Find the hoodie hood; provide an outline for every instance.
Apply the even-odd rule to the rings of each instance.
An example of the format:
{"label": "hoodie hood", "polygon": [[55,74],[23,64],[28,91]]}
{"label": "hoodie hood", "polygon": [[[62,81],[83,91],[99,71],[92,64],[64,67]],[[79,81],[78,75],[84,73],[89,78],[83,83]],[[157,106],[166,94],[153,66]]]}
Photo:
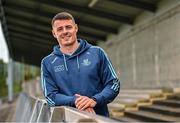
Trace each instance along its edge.
{"label": "hoodie hood", "polygon": [[78,70],[80,71],[80,70],[79,55],[91,47],[92,45],[88,43],[87,42],[86,40],[78,39],[78,41],[80,44],[78,48],[76,50],[72,55],[67,55],[61,52],[60,47],[59,45],[54,46],[53,53],[53,54],[61,57],[62,55],[64,63],[64,65],[67,72],[68,70],[67,60],[70,58],[76,57],[76,61]]}
{"label": "hoodie hood", "polygon": [[[91,47],[91,43],[90,45],[86,40],[78,39],[78,41],[80,44],[78,48],[71,56],[71,57],[76,56],[77,56],[85,51]],[[58,45],[54,46],[53,51],[52,53],[56,55],[60,56],[67,55],[63,53],[62,53],[60,49],[60,47],[61,46]]]}

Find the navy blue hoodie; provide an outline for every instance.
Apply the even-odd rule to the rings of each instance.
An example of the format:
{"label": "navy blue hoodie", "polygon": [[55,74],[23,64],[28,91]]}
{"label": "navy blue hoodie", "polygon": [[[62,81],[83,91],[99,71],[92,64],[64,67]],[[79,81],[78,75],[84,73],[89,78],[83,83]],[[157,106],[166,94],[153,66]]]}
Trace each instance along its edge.
{"label": "navy blue hoodie", "polygon": [[90,45],[86,41],[79,39],[78,41],[80,44],[77,50],[71,55],[66,55],[61,52],[59,46],[55,46],[53,52],[49,55],[44,58],[41,63],[41,83],[44,94],[47,101],[50,106],[70,106],[75,107],[75,102],[76,98],[75,94],[79,94],[91,98],[95,99],[97,103],[94,109],[97,114],[105,116],[109,116],[108,107],[107,109],[107,104],[114,100],[114,98],[118,95],[120,87],[120,83],[115,72],[111,63],[105,52],[99,47]]}

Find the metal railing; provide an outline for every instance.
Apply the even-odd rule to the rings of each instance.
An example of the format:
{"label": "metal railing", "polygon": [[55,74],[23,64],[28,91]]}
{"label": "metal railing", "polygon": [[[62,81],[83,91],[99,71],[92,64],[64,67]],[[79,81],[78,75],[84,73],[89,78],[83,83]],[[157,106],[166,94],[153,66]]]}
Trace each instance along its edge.
{"label": "metal railing", "polygon": [[46,102],[45,100],[34,97],[32,97],[25,93],[21,93],[19,98],[17,102],[16,110],[14,120],[16,122],[67,122],[65,123],[72,122],[77,122],[75,123],[82,122],[96,123],[100,123],[119,122],[108,118],[97,115],[92,114],[82,111],[78,111],[76,108],[63,106],[55,107],[49,107]]}

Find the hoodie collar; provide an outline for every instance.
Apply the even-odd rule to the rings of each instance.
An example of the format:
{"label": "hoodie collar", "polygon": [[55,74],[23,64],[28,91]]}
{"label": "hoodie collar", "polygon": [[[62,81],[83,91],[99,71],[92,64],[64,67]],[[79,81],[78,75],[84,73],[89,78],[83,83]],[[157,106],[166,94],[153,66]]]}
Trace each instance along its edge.
{"label": "hoodie collar", "polygon": [[68,68],[67,61],[68,58],[76,57],[76,59],[78,71],[80,71],[80,70],[79,55],[91,47],[92,46],[88,43],[87,42],[87,41],[80,39],[77,41],[81,44],[79,46],[74,53],[70,56],[62,53],[60,49],[60,46],[58,45],[54,46],[54,49],[53,54],[60,56],[64,57],[63,58],[65,67],[67,72],[68,72]]}
{"label": "hoodie collar", "polygon": [[[78,40],[78,41],[80,44],[78,48],[76,50],[70,57],[76,56],[80,54],[86,50],[92,45],[90,44],[85,40],[79,39]],[[54,46],[53,50],[53,54],[60,56],[64,55],[63,54],[67,56],[70,56],[68,55],[67,55],[61,52],[60,47],[61,46],[58,45]]]}

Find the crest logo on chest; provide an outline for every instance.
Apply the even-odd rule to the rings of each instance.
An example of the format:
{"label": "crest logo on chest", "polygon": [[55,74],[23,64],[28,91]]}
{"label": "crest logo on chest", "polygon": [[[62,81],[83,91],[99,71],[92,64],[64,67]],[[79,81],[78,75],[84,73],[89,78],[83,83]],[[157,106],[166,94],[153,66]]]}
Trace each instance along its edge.
{"label": "crest logo on chest", "polygon": [[88,60],[90,59],[84,59],[82,63],[81,64],[85,66],[89,66],[91,63],[92,62]]}

